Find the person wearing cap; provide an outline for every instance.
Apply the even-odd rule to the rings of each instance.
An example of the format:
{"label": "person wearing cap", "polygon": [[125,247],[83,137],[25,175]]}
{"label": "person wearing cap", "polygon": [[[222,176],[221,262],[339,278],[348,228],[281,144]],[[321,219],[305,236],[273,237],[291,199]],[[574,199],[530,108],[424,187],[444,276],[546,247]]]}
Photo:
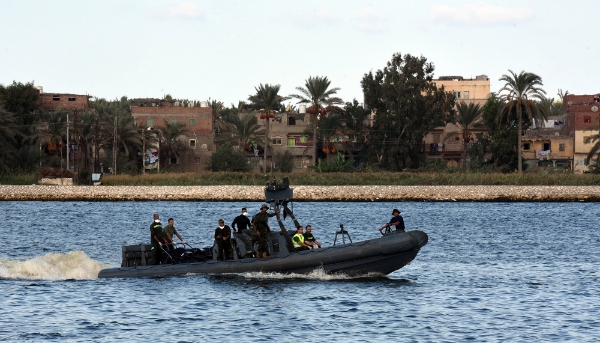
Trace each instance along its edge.
{"label": "person wearing cap", "polygon": [[273,213],[266,213],[269,207],[267,204],[263,204],[260,209],[260,212],[254,216],[252,221],[255,229],[258,236],[258,245],[257,258],[263,258],[267,257],[268,253],[268,237],[269,235],[268,218],[272,217],[279,213],[279,208]]}
{"label": "person wearing cap", "polygon": [[[241,211],[241,215],[237,216],[233,221],[231,225],[232,230],[235,237],[243,242],[246,250],[246,255],[245,253],[244,258],[248,258],[253,256],[254,252],[253,251],[252,241],[249,229],[251,225],[251,221],[248,217],[247,209],[244,207]],[[237,234],[236,231],[236,225],[237,227]]]}
{"label": "person wearing cap", "polygon": [[223,219],[219,219],[218,223],[219,225],[215,230],[214,238],[218,248],[217,260],[222,260],[233,259],[233,253],[230,239],[231,235],[231,230],[229,226],[225,225]]}
{"label": "person wearing cap", "polygon": [[391,220],[380,228],[379,227],[379,231],[381,231],[386,228],[388,229],[394,226],[396,230],[396,232],[405,232],[405,227],[404,222],[402,216],[400,216],[400,211],[397,209],[393,209],[393,213],[392,214],[393,216]]}

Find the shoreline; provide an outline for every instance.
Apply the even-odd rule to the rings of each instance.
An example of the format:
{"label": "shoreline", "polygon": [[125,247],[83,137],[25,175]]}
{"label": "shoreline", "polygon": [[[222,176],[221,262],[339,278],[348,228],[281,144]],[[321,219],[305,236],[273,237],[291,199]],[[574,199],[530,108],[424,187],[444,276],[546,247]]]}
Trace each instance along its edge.
{"label": "shoreline", "polygon": [[[571,202],[575,201],[592,202],[600,202],[600,186],[487,186],[483,185],[469,186],[375,186],[294,186],[294,201],[331,201],[335,202],[396,201],[433,201],[500,202]],[[174,201],[264,201],[264,186],[94,186],[0,185],[0,201]]]}

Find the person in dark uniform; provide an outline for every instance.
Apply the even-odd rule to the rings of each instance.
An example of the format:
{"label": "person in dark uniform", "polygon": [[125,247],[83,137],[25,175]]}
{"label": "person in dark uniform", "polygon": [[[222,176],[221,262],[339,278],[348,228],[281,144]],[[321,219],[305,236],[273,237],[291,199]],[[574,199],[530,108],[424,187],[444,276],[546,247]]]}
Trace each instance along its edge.
{"label": "person in dark uniform", "polygon": [[[235,218],[231,225],[232,230],[235,237],[243,242],[245,247],[246,252],[244,258],[252,257],[254,253],[253,248],[252,240],[250,231],[251,223],[250,219],[248,217],[247,209],[244,207],[241,214]],[[235,232],[237,228],[237,233]]]}
{"label": "person in dark uniform", "polygon": [[314,236],[312,234],[312,229],[311,225],[307,225],[306,228],[306,232],[303,234],[305,243],[306,243],[311,246],[312,249],[318,248],[322,247],[320,242],[318,242]]}
{"label": "person in dark uniform", "polygon": [[153,218],[153,222],[150,226],[151,240],[151,265],[157,265],[160,263],[162,256],[161,245],[164,244],[168,244],[168,243],[163,232],[162,224],[161,223],[158,214],[154,214]]}
{"label": "person in dark uniform", "polygon": [[219,225],[215,230],[214,237],[218,248],[218,252],[217,259],[222,260],[233,259],[232,252],[232,248],[230,239],[231,237],[231,230],[229,226],[225,225],[223,219],[219,219],[218,223]]}
{"label": "person in dark uniform", "polygon": [[380,228],[379,227],[379,231],[381,231],[385,228],[390,228],[394,226],[397,233],[404,232],[405,232],[405,227],[404,222],[402,216],[400,216],[400,211],[397,209],[393,209],[393,216],[391,220]]}
{"label": "person in dark uniform", "polygon": [[261,207],[260,212],[253,217],[253,224],[257,234],[259,243],[258,247],[257,258],[263,258],[267,257],[268,253],[268,239],[269,233],[268,218],[274,216],[279,213],[279,209],[276,210],[275,213],[267,213],[268,208],[269,208],[267,204],[263,204]]}

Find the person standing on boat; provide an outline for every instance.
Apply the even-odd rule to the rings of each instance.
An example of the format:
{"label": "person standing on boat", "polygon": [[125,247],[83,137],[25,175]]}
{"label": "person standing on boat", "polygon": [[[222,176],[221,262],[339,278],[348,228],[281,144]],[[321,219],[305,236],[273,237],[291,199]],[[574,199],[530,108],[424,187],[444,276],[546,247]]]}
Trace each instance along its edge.
{"label": "person standing on boat", "polygon": [[292,238],[292,242],[296,251],[298,251],[309,250],[312,246],[305,242],[305,237],[303,233],[303,227],[298,225],[297,232]]}
{"label": "person standing on boat", "polygon": [[322,247],[320,242],[318,242],[312,234],[312,229],[311,225],[307,225],[306,228],[306,233],[303,234],[305,243],[306,243],[312,247],[310,248],[320,248]]}
{"label": "person standing on boat", "polygon": [[257,258],[263,258],[267,257],[268,253],[268,241],[269,231],[268,222],[268,218],[274,216],[280,212],[278,208],[274,213],[266,213],[269,207],[267,204],[263,204],[260,209],[260,212],[253,217],[253,222],[256,232],[258,236],[258,245]]}
{"label": "person standing on boat", "polygon": [[151,238],[151,265],[157,265],[160,263],[162,256],[161,249],[162,251],[161,244],[169,244],[163,232],[162,224],[161,223],[158,214],[154,214],[153,218],[153,222],[150,226]]}
{"label": "person standing on boat", "polygon": [[182,237],[181,236],[174,227],[174,219],[169,217],[168,221],[168,225],[163,228],[163,231],[167,238],[170,244],[174,246],[173,235],[176,235],[182,243],[185,243]]}
{"label": "person standing on boat", "polygon": [[217,259],[222,260],[233,259],[232,254],[232,248],[230,239],[231,237],[231,230],[229,226],[225,225],[223,219],[219,219],[218,223],[219,225],[215,230],[214,237],[218,248],[218,252]]}
{"label": "person standing on boat", "polygon": [[[251,225],[251,221],[248,217],[247,209],[244,207],[241,214],[235,218],[231,225],[235,237],[242,241],[244,244],[246,252],[244,258],[252,257],[254,253],[251,239],[249,229]],[[236,225],[237,227],[237,234],[236,231]]]}
{"label": "person standing on boat", "polygon": [[381,231],[385,228],[390,228],[394,226],[396,230],[396,232],[400,233],[401,232],[405,232],[405,227],[404,223],[403,218],[404,217],[400,216],[400,211],[397,209],[393,209],[393,216],[391,220],[380,228],[379,231]]}

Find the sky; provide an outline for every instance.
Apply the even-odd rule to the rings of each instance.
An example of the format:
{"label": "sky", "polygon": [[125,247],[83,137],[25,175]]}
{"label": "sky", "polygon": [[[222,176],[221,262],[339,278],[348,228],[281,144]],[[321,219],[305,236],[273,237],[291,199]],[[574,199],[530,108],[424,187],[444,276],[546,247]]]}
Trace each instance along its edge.
{"label": "sky", "polygon": [[61,1],[3,0],[0,5],[0,84],[33,82],[47,93],[89,94],[99,98],[162,98],[166,93],[178,99],[219,100],[229,106],[249,97],[259,84],[280,84],[282,96],[297,93],[295,87],[303,86],[308,76],[327,76],[343,101],[362,100],[361,80],[365,73],[382,69],[395,53],[423,56],[435,65],[434,77],[453,75],[469,78],[484,74],[490,77],[492,91],[497,91],[504,85],[498,79],[509,70],[531,72],[541,76],[548,97],[558,98],[558,88],[573,94],[595,94],[600,92],[593,71],[600,55],[600,45],[595,39],[600,27],[597,1],[460,1],[403,1],[316,1],[308,0],[296,1],[104,0],[100,1],[68,0]]}

